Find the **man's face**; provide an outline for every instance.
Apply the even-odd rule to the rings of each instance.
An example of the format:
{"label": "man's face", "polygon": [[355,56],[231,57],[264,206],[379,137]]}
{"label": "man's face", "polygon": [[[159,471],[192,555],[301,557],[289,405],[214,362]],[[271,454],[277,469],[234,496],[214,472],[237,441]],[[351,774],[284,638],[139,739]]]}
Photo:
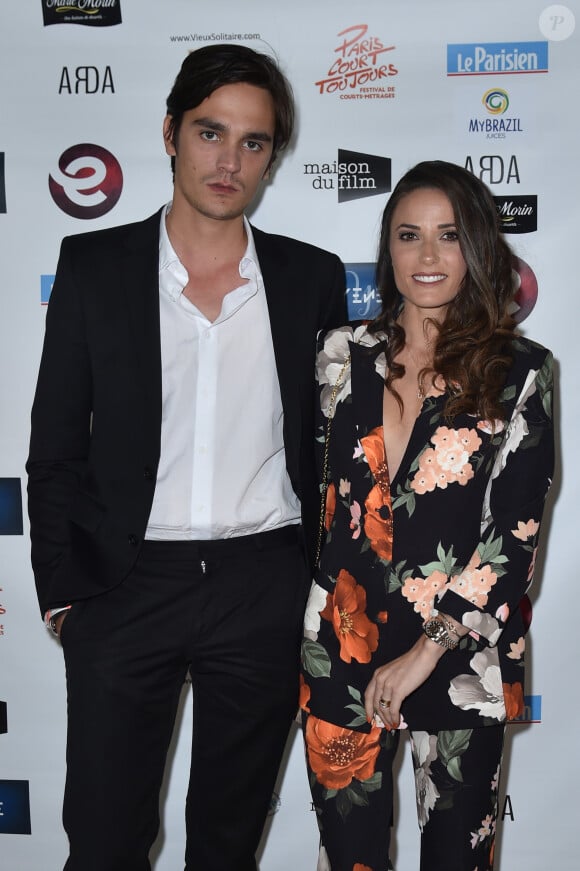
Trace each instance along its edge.
{"label": "man's face", "polygon": [[184,204],[199,215],[215,220],[230,220],[238,218],[253,199],[262,180],[267,177],[272,154],[275,123],[274,105],[270,93],[264,89],[245,83],[222,85],[198,106],[185,112],[177,135],[172,139],[169,132],[169,115],[164,122],[164,139],[167,153],[175,158],[174,203]]}

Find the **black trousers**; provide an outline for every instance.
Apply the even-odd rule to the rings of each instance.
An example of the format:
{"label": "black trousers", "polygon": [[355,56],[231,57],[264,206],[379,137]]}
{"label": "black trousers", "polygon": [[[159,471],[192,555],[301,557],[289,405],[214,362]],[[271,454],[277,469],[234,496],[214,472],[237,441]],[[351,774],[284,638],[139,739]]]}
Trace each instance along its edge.
{"label": "black trousers", "polygon": [[63,624],[62,641],[66,666],[68,703],[67,771],[63,817],[71,848],[64,871],[150,871],[148,855],[159,829],[159,794],[181,690],[188,671],[192,679],[193,725],[190,781],[186,805],[186,871],[256,871],[255,858],[289,728],[298,706],[299,647],[308,580],[299,528],[287,527],[280,530],[218,542],[145,542],[135,569],[121,585],[104,595],[74,604]]}
{"label": "black trousers", "polygon": [[[418,818],[421,836],[420,871],[493,871],[499,783],[505,726],[498,724],[474,729],[431,732],[410,730]],[[304,714],[307,768],[321,836],[321,865],[330,871],[386,871],[392,867],[388,857],[393,813],[393,764],[401,732],[376,729],[369,735],[317,721],[315,735],[307,726],[310,715]],[[329,788],[329,774],[334,787],[340,774],[339,788]]]}

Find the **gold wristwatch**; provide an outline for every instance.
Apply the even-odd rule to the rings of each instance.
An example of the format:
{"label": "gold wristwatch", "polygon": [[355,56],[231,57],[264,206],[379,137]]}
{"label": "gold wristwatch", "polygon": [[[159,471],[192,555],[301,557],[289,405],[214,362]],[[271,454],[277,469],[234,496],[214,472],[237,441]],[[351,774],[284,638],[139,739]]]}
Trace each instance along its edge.
{"label": "gold wristwatch", "polygon": [[458,645],[459,641],[451,638],[445,625],[440,617],[436,616],[427,620],[423,626],[423,631],[427,637],[441,646],[448,650],[454,650]]}

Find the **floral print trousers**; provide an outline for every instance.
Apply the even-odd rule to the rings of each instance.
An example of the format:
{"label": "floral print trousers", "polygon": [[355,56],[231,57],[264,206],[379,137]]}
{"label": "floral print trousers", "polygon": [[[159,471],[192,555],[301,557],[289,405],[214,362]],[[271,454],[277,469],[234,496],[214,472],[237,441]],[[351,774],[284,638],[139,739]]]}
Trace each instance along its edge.
{"label": "floral print trousers", "polygon": [[[321,846],[317,871],[386,871],[393,868],[389,860],[390,831],[393,821],[393,784],[392,767],[401,732],[373,726],[369,734],[338,727],[304,712],[303,721],[309,779],[321,837]],[[498,790],[504,734],[504,724],[479,728],[430,732],[414,730],[410,732],[421,843],[420,871],[492,871],[498,806]]]}

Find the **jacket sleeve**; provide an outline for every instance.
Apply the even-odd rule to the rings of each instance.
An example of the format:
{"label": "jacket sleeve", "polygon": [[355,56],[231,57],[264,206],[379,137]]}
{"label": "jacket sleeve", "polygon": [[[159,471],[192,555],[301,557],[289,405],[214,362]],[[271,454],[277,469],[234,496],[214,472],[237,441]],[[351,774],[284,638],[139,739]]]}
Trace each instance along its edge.
{"label": "jacket sleeve", "polygon": [[69,546],[68,514],[72,497],[86,469],[89,448],[92,402],[92,378],[80,297],[76,288],[71,260],[71,239],[65,239],[62,244],[56,275],[47,311],[44,343],[31,416],[31,432],[29,452],[26,468],[28,475],[28,508],[30,523],[32,564],[42,614],[53,604],[47,600],[50,579]]}
{"label": "jacket sleeve", "polygon": [[336,257],[334,272],[331,280],[328,284],[328,295],[325,301],[322,313],[322,319],[319,328],[325,331],[346,324],[348,320],[346,294],[346,277],[344,264]]}
{"label": "jacket sleeve", "polygon": [[552,353],[547,350],[538,370],[530,369],[515,406],[492,470],[482,517],[481,539],[467,566],[455,576],[440,597],[438,605],[441,611],[456,619],[493,645],[497,644],[508,618],[517,608],[532,581],[540,527],[545,501],[552,479],[554,464],[554,444],[552,420],[553,364]]}

